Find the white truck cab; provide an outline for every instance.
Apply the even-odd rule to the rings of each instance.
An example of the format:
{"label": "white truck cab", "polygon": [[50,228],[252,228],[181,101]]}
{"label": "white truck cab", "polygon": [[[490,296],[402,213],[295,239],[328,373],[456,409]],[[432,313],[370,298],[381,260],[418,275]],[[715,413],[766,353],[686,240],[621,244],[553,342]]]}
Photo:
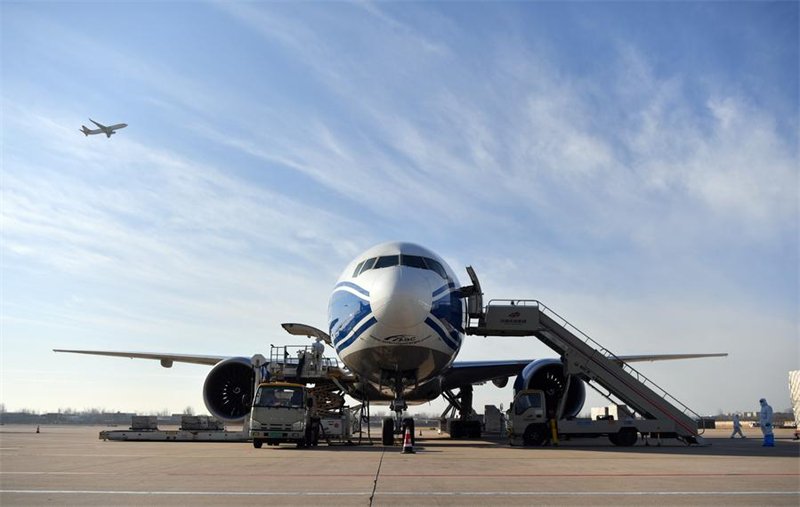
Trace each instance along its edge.
{"label": "white truck cab", "polygon": [[277,445],[284,442],[296,443],[298,447],[307,447],[313,445],[317,445],[319,437],[319,420],[313,416],[313,400],[304,385],[285,382],[268,382],[259,384],[254,397],[250,418],[250,436],[255,448],[261,448],[265,442],[269,445]]}

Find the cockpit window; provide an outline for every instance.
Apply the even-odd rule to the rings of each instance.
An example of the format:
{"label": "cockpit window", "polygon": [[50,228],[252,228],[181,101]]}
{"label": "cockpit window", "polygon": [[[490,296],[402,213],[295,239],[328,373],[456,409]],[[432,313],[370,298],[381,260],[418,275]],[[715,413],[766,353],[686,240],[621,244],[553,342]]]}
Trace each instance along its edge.
{"label": "cockpit window", "polygon": [[377,258],[371,258],[361,262],[356,267],[353,273],[353,277],[356,277],[371,269],[376,269],[400,265],[433,271],[446,280],[448,279],[446,271],[440,262],[430,258],[403,254],[404,255],[394,255],[384,256]]}
{"label": "cockpit window", "polygon": [[389,256],[385,256],[379,257],[377,261],[374,266],[374,269],[378,269],[388,267],[395,266],[399,264],[399,255],[391,255]]}
{"label": "cockpit window", "polygon": [[365,260],[362,267],[358,274],[360,275],[362,273],[372,268],[375,263],[377,259],[378,258],[372,258]]}
{"label": "cockpit window", "polygon": [[434,271],[446,280],[447,278],[447,274],[442,265],[437,261],[433,259],[427,258],[425,260],[427,265],[430,270]]}
{"label": "cockpit window", "polygon": [[426,263],[424,257],[408,255],[403,254],[401,257],[401,265],[416,268],[423,269],[427,269]]}

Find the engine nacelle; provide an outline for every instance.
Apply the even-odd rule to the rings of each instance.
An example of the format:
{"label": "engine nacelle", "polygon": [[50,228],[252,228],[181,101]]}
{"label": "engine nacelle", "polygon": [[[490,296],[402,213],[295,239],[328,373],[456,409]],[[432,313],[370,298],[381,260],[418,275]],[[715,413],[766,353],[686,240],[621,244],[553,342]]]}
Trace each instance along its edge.
{"label": "engine nacelle", "polygon": [[[563,365],[560,359],[541,359],[529,363],[517,377],[514,384],[515,395],[519,390],[530,389],[539,389],[545,393],[545,402],[549,415],[554,414],[563,395],[566,384]],[[566,395],[566,402],[563,414],[565,418],[577,416],[583,407],[586,395],[585,382],[573,377]]]}
{"label": "engine nacelle", "polygon": [[241,422],[250,412],[252,403],[255,375],[250,358],[237,357],[227,359],[215,365],[206,378],[203,389],[204,402],[206,407],[211,414],[219,419],[230,422]]}

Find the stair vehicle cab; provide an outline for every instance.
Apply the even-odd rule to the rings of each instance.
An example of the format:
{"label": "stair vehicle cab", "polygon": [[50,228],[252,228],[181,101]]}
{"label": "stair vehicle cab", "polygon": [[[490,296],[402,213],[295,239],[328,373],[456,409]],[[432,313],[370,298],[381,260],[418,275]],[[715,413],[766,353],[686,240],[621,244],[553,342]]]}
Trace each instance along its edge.
{"label": "stair vehicle cab", "polygon": [[254,397],[250,418],[250,436],[255,448],[261,448],[264,442],[270,445],[278,445],[285,442],[294,443],[299,447],[317,446],[319,435],[319,418],[315,417],[313,411],[314,405],[313,398],[304,385],[285,382],[269,382],[259,384]]}

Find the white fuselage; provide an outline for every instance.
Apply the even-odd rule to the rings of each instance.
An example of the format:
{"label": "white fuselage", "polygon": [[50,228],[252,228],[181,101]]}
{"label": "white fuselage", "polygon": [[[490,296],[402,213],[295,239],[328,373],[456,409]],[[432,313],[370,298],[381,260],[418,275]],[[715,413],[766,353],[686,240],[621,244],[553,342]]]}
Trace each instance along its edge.
{"label": "white fuselage", "polygon": [[377,245],[358,256],[347,266],[337,282],[329,302],[329,331],[337,353],[346,366],[360,377],[382,391],[400,394],[435,378],[453,362],[460,348],[463,336],[463,304],[458,292],[458,281],[449,266],[433,252],[415,244],[394,242]]}

